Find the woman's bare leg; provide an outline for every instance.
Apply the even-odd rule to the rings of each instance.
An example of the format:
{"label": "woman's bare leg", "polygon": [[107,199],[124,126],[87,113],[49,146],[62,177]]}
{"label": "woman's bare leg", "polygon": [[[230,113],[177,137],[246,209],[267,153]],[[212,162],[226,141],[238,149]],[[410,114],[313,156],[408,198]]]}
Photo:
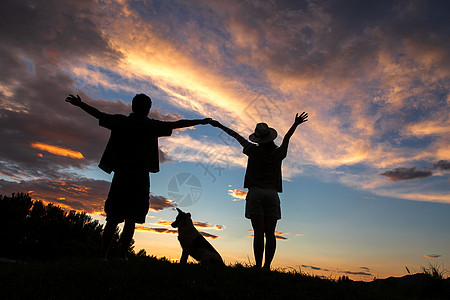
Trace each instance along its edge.
{"label": "woman's bare leg", "polygon": [[264,217],[261,215],[251,215],[251,221],[254,232],[253,248],[254,252],[255,260],[255,267],[260,268],[261,268],[262,264],[263,255],[264,249]]}
{"label": "woman's bare leg", "polygon": [[276,243],[275,230],[277,222],[277,218],[273,217],[264,217],[264,231],[266,239],[265,252],[265,259],[264,266],[262,267],[269,269],[275,253],[276,247]]}

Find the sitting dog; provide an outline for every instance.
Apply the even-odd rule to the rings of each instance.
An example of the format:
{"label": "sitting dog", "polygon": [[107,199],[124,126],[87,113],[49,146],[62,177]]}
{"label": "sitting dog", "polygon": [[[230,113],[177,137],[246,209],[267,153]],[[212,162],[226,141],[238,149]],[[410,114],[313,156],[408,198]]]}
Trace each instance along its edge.
{"label": "sitting dog", "polygon": [[171,225],[173,227],[178,229],[178,239],[182,248],[182,255],[179,263],[186,264],[189,255],[204,265],[224,265],[223,261],[220,255],[213,247],[196,229],[193,224],[190,213],[185,213],[178,208],[176,208],[178,212],[176,219]]}

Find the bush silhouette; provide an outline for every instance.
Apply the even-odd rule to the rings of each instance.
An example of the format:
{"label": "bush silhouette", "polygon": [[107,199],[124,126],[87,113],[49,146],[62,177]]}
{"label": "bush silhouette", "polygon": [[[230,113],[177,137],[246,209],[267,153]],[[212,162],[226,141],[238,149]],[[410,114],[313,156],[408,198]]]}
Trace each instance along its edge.
{"label": "bush silhouette", "polygon": [[[66,211],[52,204],[45,205],[40,201],[33,201],[27,193],[13,193],[11,197],[0,195],[0,239],[3,243],[0,247],[0,257],[24,260],[47,260],[73,257],[86,258],[99,257],[103,226],[84,212]],[[119,233],[117,228],[110,252],[113,256],[118,253]],[[130,254],[135,256],[133,242],[129,249]]]}

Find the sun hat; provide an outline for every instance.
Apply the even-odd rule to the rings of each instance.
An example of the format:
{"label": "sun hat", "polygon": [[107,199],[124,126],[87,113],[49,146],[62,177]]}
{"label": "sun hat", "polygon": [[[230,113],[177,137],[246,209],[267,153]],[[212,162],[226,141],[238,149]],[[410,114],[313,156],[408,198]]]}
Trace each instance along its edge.
{"label": "sun hat", "polygon": [[250,141],[257,143],[266,143],[274,140],[277,136],[277,132],[275,129],[271,128],[265,123],[258,123],[255,128],[255,132],[250,135],[249,137]]}

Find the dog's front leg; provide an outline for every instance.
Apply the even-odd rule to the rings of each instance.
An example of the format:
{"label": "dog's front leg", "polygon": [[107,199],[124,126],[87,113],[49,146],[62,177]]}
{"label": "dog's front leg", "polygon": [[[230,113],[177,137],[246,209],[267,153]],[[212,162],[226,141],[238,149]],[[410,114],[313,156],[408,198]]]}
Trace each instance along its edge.
{"label": "dog's front leg", "polygon": [[183,250],[182,253],[182,255],[180,259],[180,263],[182,264],[186,264],[187,262],[187,260],[189,255],[188,255],[187,251]]}

